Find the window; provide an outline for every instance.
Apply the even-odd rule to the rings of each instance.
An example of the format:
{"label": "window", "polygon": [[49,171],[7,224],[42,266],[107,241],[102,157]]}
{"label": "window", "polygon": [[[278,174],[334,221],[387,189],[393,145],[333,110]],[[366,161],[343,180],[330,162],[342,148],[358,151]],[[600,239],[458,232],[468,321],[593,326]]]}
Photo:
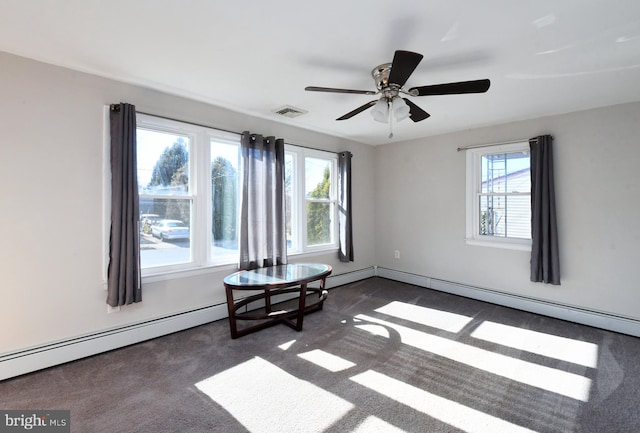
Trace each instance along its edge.
{"label": "window", "polygon": [[238,252],[237,236],[239,196],[238,185],[240,135],[155,117],[137,114],[137,169],[139,186],[141,263],[143,275],[221,264],[237,262]]}
{"label": "window", "polygon": [[529,144],[525,142],[496,146],[467,149],[467,243],[517,249],[530,249],[531,241],[531,197]]}
{"label": "window", "polygon": [[[241,199],[240,183],[241,179],[240,135],[205,127],[137,113],[137,171],[139,190],[140,220],[140,252],[143,277],[219,265],[236,264],[238,260],[239,246],[238,242]],[[286,144],[285,161],[285,196],[288,254],[295,254],[337,249],[337,154]]]}
{"label": "window", "polygon": [[285,161],[286,228],[288,253],[298,253],[334,249],[338,247],[337,240],[337,225],[338,221],[336,201],[337,193],[337,154],[303,148],[297,146],[287,145]]}

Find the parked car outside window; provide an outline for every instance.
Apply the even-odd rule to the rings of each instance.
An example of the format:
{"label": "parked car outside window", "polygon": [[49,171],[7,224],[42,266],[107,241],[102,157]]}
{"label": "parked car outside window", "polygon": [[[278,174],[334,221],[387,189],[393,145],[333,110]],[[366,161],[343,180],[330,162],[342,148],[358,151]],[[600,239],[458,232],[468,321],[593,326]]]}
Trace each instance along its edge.
{"label": "parked car outside window", "polygon": [[189,227],[179,220],[172,220],[164,219],[156,222],[156,224],[151,226],[151,235],[162,240],[189,239],[190,236]]}

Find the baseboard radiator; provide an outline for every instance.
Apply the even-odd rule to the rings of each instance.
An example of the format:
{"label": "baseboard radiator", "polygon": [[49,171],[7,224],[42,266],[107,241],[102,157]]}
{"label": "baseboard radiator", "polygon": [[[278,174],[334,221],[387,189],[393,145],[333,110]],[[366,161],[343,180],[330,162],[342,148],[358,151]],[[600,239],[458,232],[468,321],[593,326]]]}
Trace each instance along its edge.
{"label": "baseboard radiator", "polygon": [[[80,337],[6,354],[0,356],[0,380],[6,379],[112,350],[198,326],[215,321],[228,318],[228,313],[226,303],[222,303],[174,315]],[[326,281],[326,288],[333,288],[375,276],[375,269],[372,267],[364,269],[328,277]]]}
{"label": "baseboard radiator", "polygon": [[[94,355],[215,321],[227,318],[228,314],[226,304],[218,304],[162,318],[24,350],[6,354],[0,356],[0,380],[6,379]],[[328,289],[376,276],[491,303],[586,325],[634,336],[640,337],[640,321],[600,312],[586,310],[457,283],[375,266],[369,268],[328,277],[325,285]]]}
{"label": "baseboard radiator", "polygon": [[640,337],[640,321],[631,318],[559,304],[537,299],[529,298],[483,288],[476,287],[410,273],[380,267],[376,267],[376,276],[448,293],[538,314],[633,336]]}

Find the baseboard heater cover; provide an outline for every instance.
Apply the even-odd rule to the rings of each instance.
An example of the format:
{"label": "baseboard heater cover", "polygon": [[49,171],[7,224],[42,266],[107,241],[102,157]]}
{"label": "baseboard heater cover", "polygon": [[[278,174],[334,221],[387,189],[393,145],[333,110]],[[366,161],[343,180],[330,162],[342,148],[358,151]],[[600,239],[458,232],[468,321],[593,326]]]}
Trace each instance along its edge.
{"label": "baseboard heater cover", "polygon": [[542,315],[594,327],[633,336],[640,337],[640,321],[625,317],[545,301],[462,284],[386,268],[376,267],[376,276],[389,279],[465,297]]}
{"label": "baseboard heater cover", "polygon": [[[6,379],[94,355],[226,318],[228,314],[226,304],[220,304],[120,328],[11,353],[0,356],[0,380]],[[508,307],[621,333],[640,337],[640,321],[599,312],[584,310],[576,308],[484,289],[424,276],[375,266],[373,267],[328,277],[326,287],[332,288],[376,276]]]}
{"label": "baseboard heater cover", "polygon": [[[84,336],[14,352],[0,355],[0,380],[6,379],[105,352],[166,335],[215,321],[228,318],[227,303],[223,303],[181,313],[166,317],[121,327]],[[331,288],[376,276],[374,267],[363,269],[336,275],[332,275],[327,278],[326,287]]]}
{"label": "baseboard heater cover", "polygon": [[226,304],[221,304],[195,310],[163,318],[76,338],[4,355],[0,359],[0,381],[9,378],[105,352],[166,335],[200,325],[226,317],[227,311]]}

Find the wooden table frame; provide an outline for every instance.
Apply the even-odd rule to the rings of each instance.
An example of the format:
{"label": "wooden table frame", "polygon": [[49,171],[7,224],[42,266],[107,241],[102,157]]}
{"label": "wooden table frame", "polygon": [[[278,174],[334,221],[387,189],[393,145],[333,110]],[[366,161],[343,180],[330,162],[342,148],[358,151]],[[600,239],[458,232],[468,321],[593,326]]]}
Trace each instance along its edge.
{"label": "wooden table frame", "polygon": [[[328,294],[325,285],[326,277],[332,273],[332,266],[322,265],[327,269],[305,278],[279,279],[273,281],[258,283],[233,283],[232,281],[251,272],[260,272],[260,270],[252,271],[243,271],[227,276],[224,280],[227,302],[231,337],[234,339],[262,329],[282,323],[297,331],[302,331],[304,315],[314,311],[322,310],[324,301]],[[274,311],[271,301],[271,297],[290,293],[298,293],[297,307],[284,310]],[[239,313],[239,309],[253,302],[264,300],[264,311],[250,311]],[[258,290],[262,292],[236,301],[233,296],[233,290]],[[237,325],[237,320],[264,320],[264,322],[239,329]],[[307,295],[311,293],[317,293],[319,299],[311,304],[307,304]],[[308,287],[308,283],[319,281],[320,287],[316,288]],[[304,263],[295,265],[281,265],[282,267],[291,266],[306,266]]]}

